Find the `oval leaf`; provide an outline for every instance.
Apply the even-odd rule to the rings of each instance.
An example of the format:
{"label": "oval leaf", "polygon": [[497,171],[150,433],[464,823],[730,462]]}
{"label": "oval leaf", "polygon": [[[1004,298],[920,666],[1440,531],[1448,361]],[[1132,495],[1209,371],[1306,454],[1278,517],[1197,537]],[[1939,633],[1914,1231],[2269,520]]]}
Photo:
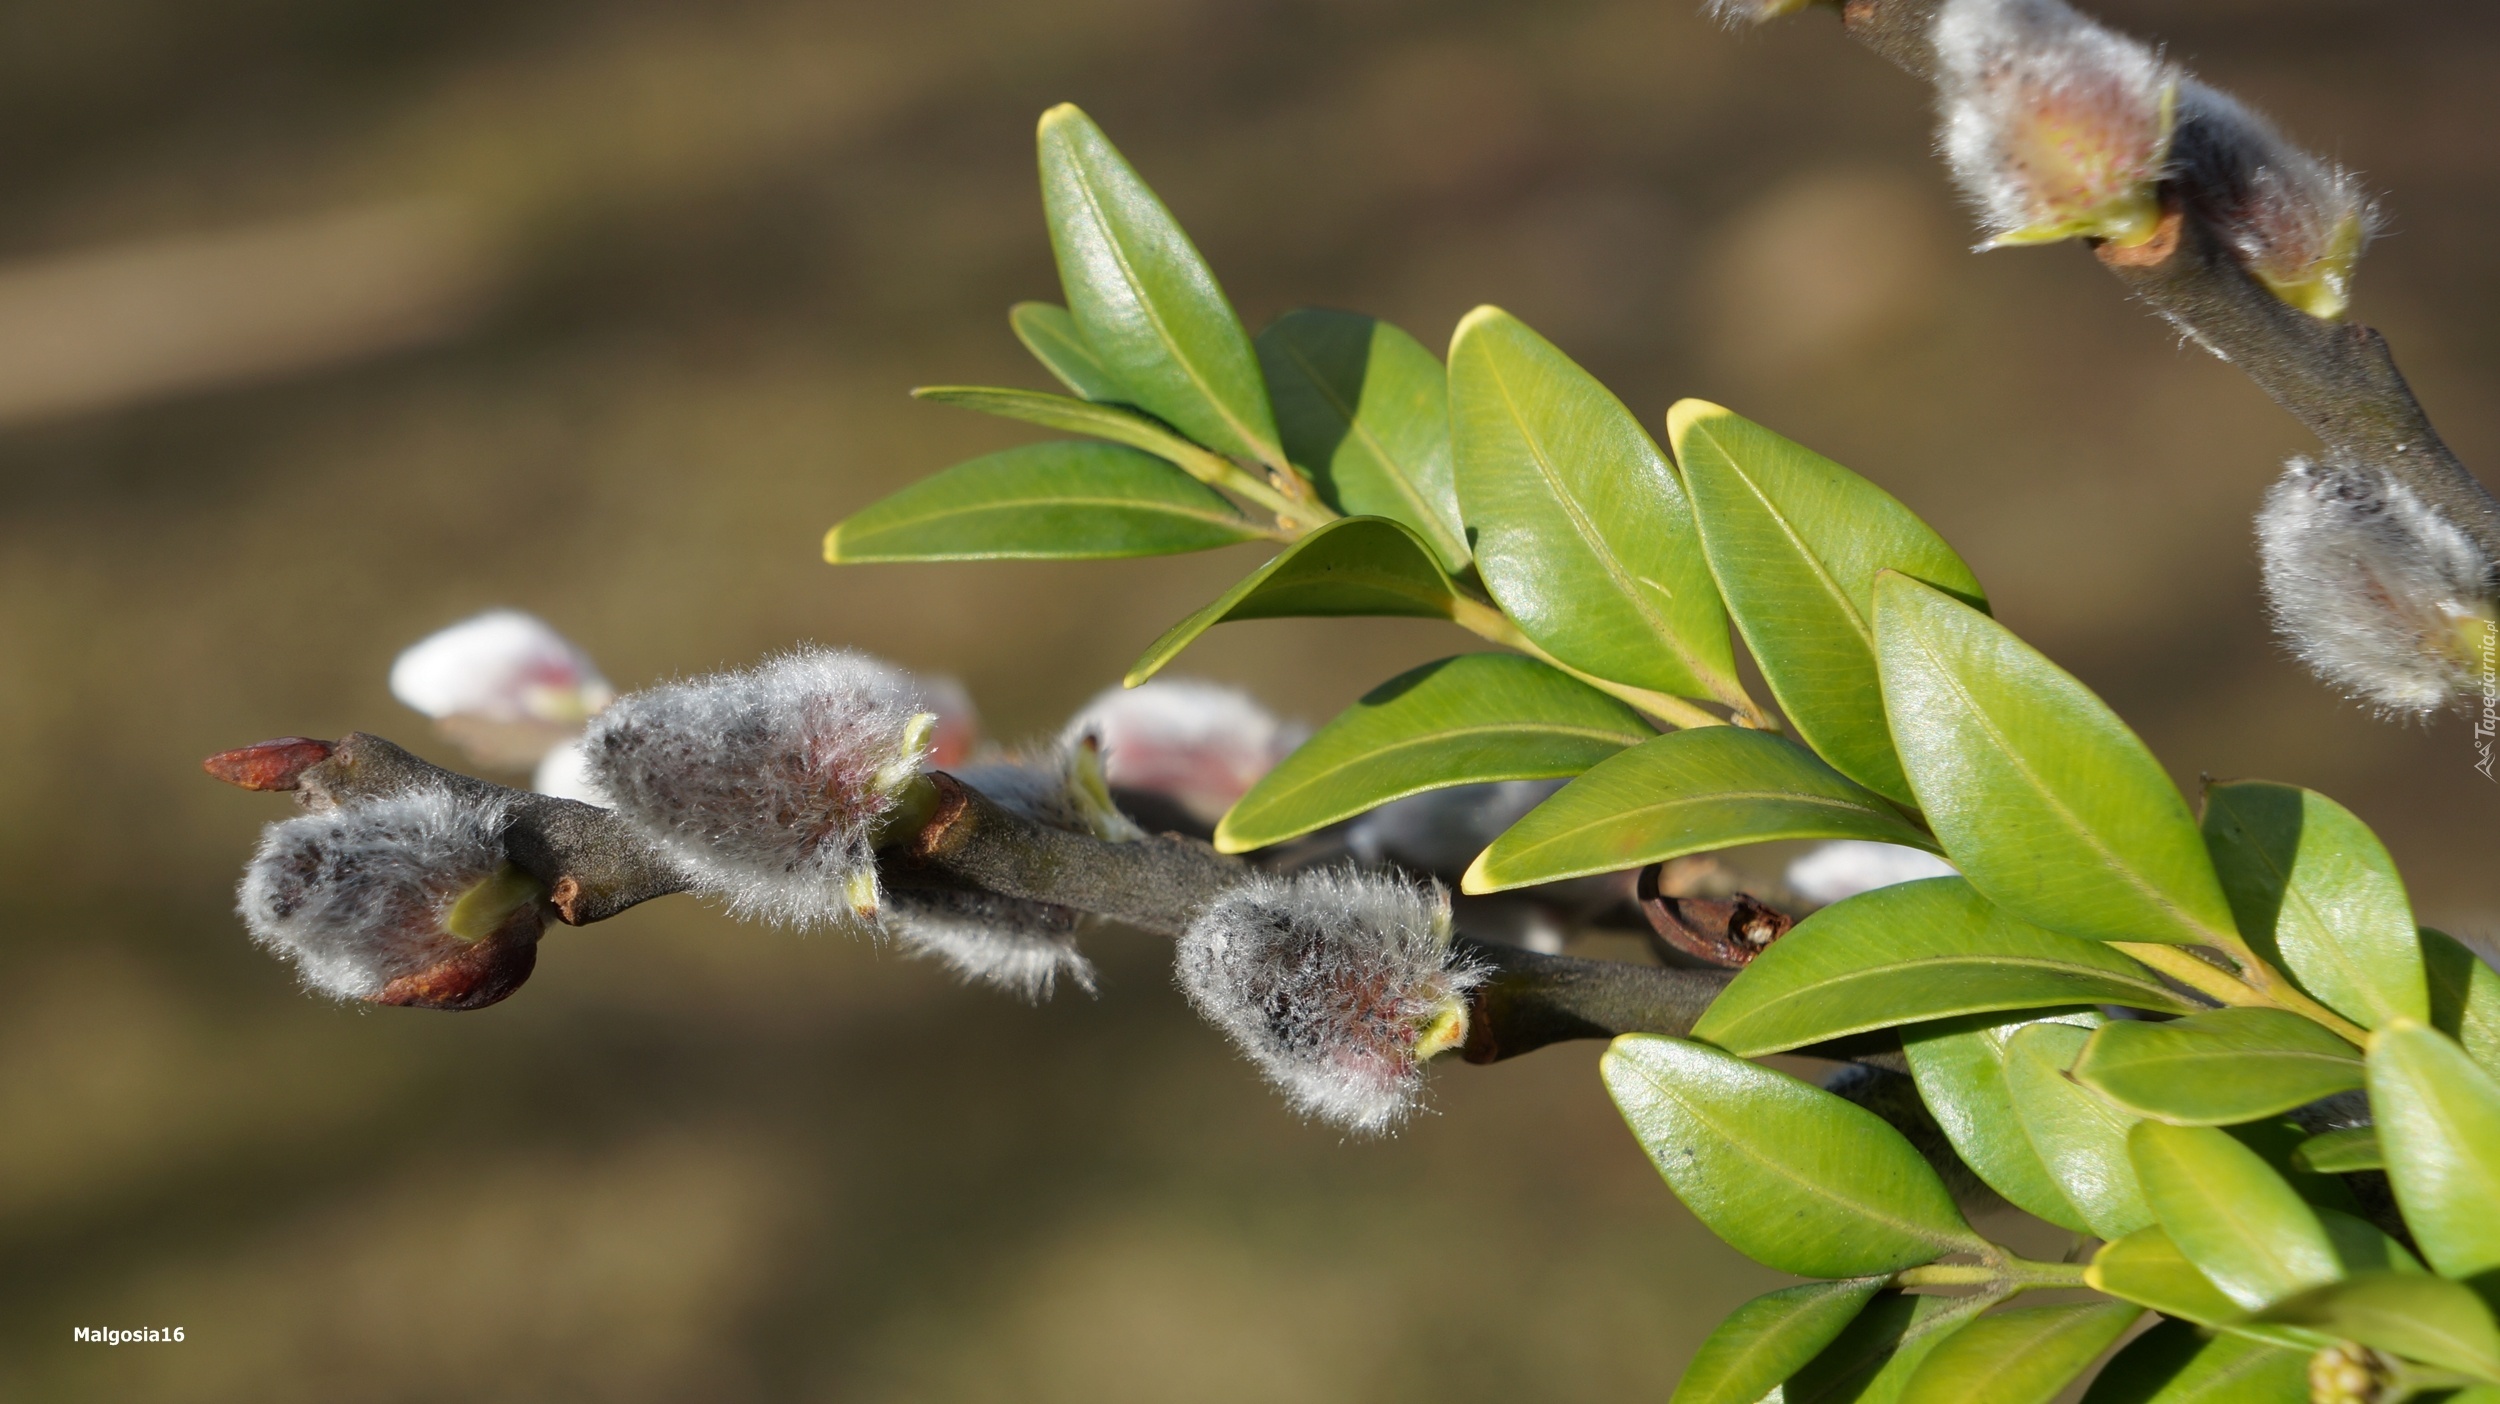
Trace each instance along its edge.
{"label": "oval leaf", "polygon": [[2341,1340],[2354,1341],[2426,1364],[2500,1383],[2500,1327],[2481,1298],[2467,1286],[2427,1274],[2386,1271],[2365,1273],[2294,1296],[2261,1312],[2257,1320],[2311,1329]]}
{"label": "oval leaf", "polygon": [[1242,517],[1224,498],[1157,458],[1126,447],[1097,443],[1055,442],[1018,447],[959,464],[879,501],[835,526],[825,538],[825,558],[834,563],[995,559],[1092,559],[1172,554],[1270,538],[1272,533]]}
{"label": "oval leaf", "polygon": [[2257,1153],[2219,1129],[2143,1121],[2130,1132],[2129,1151],[2144,1193],[2168,1236],[2213,1284],[2240,1306],[2252,1310],[2343,1276],[2343,1267],[2333,1241],[2314,1210]]}
{"label": "oval leaf", "polygon": [[2327,1131],[2303,1141],[2294,1152],[2294,1163],[2301,1169],[2320,1174],[2339,1174],[2385,1169],[2375,1127],[2363,1126]]}
{"label": "oval leaf", "polygon": [[1234,854],[1285,841],[1408,795],[1459,784],[1556,778],[1576,774],[1656,733],[1630,707],[1540,662],[1510,654],[1476,653],[1425,664],[1378,687],[1324,727],[1260,780],[1223,818],[1214,836],[1217,849]]}
{"label": "oval leaf", "polygon": [[2100,1247],[2086,1271],[2086,1282],[2091,1288],[2181,1319],[2209,1326],[2235,1320],[2243,1310],[2182,1254],[2165,1230],[2154,1225],[2114,1239]]}
{"label": "oval leaf", "polygon": [[2037,1019],[1979,1015],[1904,1028],[1900,1037],[1920,1094],[1961,1158],[1991,1187],[2019,1209],[2077,1233],[2089,1233],[2091,1227],[2057,1183],[2021,1123],[2006,1084],[2005,1060],[2011,1038],[2034,1022],[2065,1022],[2090,1029],[2104,1022],[2097,1011],[2080,1010]]}
{"label": "oval leaf", "polygon": [[1023,346],[1068,389],[1088,402],[1124,402],[1128,395],[1085,343],[1068,310],[1055,304],[1028,301],[1015,304],[1010,310],[1010,326]]}
{"label": "oval leaf", "polygon": [[2070,934],[2112,941],[2229,944],[2235,939],[2231,916],[2192,815],[2156,759],[2101,700],[1993,619],[1929,585],[1887,571],[1876,585],[1876,631],[1885,704],[1910,782],[1947,855],[1981,892],[2028,921]]}
{"label": "oval leaf", "polygon": [[1900,1396],[1901,1404],[2048,1404],[2132,1326],[2143,1310],[2132,1303],[2087,1303],[2075,1305],[2016,1309],[1979,1317],[1948,1337],[1926,1357]]}
{"label": "oval leaf", "polygon": [[2152,1223],[2155,1215],[2145,1201],[2127,1150],[2127,1133],[2136,1120],[2065,1076],[2091,1034],[2088,1030],[2062,1023],[2040,1023],[2019,1029],[2006,1046],[2005,1083],[2021,1128],[2059,1188],[2096,1235],[2112,1240]]}
{"label": "oval leaf", "polygon": [[1694,1027],[1693,1036],[1750,1058],[1867,1030],[1985,1011],[2105,1003],[2183,1013],[2191,1009],[2144,967],[2106,945],[2045,931],[2002,912],[1959,878],[1934,878],[1877,889],[1841,901],[1811,915],[1745,967]]}
{"label": "oval leaf", "polygon": [[1738,699],[1726,614],[1702,553],[1689,503],[1664,455],[1619,400],[1544,339],[1499,308],[1480,307],[1460,323],[1449,353],[1450,407],[1457,495],[1480,572],[1500,606],[1541,646],[1567,665],[1607,679],[1686,696]]}
{"label": "oval leaf", "polygon": [[1237,472],[1231,464],[1154,420],[1120,406],[1094,403],[1042,392],[997,387],[933,386],[913,389],[915,398],[1075,433],[1087,434],[1156,454],[1205,484],[1222,485]]}
{"label": "oval leaf", "polygon": [[1846,468],[1710,403],[1686,399],[1668,411],[1669,441],[1693,502],[1707,559],[1736,625],[1797,734],[1837,769],[1891,799],[1913,802],[1881,705],[1872,622],[1874,578],[1885,569],[1901,571],[1984,609],[1985,594],[1967,566],[1936,533],[1891,495]]}
{"label": "oval leaf", "polygon": [[2112,1359],[2084,1396],[2083,1404],[2299,1404],[2307,1399],[2309,1350],[2290,1348],[2235,1336],[2208,1337],[2183,1321],[2168,1321],[2143,1334]]}
{"label": "oval leaf", "polygon": [[1627,1123],[1675,1192],[1712,1231],[1750,1257],[1784,1272],[1826,1278],[1883,1274],[1931,1261],[1946,1252],[1982,1249],[1934,1170],[1900,1133],[1871,1113],[1821,1089],[1699,1043],[1660,1036],[1628,1035],[1615,1039],[1601,1063],[1605,1082]]}
{"label": "oval leaf", "polygon": [[1427,542],[1448,571],[1461,572],[1471,560],[1456,497],[1449,436],[1446,371],[1436,356],[1403,330],[1376,318],[1348,312],[1304,309],[1288,312],[1260,333],[1255,344],[1271,395],[1284,450],[1292,463],[1313,480],[1324,500],[1344,514],[1387,517],[1406,524]]}
{"label": "oval leaf", "polygon": [[2432,1268],[2448,1278],[2472,1278],[2500,1266],[2500,1085],[2449,1038],[2425,1026],[2399,1020],[2373,1033],[2367,1058],[2368,1088],[2387,1174],[2404,1217]]}
{"label": "oval leaf", "polygon": [[1810,1283],[1773,1292],[1751,1300],[1724,1319],[1694,1357],[1675,1389],[1671,1404],[1754,1404],[1823,1351],[1858,1315],[1884,1284],[1880,1277]]}
{"label": "oval leaf", "polygon": [[2230,1125],[2282,1113],[2363,1084],[2361,1052],[2318,1023],[2285,1011],[2253,1008],[2215,1010],[2165,1024],[2118,1020],[2097,1032],[2072,1072],[2077,1079],[2139,1115],[2179,1125]]}
{"label": "oval leaf", "polygon": [[1053,248],[1071,316],[1098,361],[1131,401],[1220,453],[1286,466],[1254,349],[1208,265],[1158,198],[1086,114],[1065,103],[1043,115],[1038,133],[1042,190]]}
{"label": "oval leaf", "polygon": [[1809,752],[1772,734],[1720,725],[1664,734],[1598,764],[1532,811],[1481,853],[1462,880],[1462,891],[1479,893],[1641,866],[1680,855],[1778,839],[1855,838],[1934,850],[1934,841],[1910,824],[1890,803],[1837,773]]}
{"label": "oval leaf", "polygon": [[2419,930],[2432,1010],[2430,1024],[2457,1040],[2475,1060],[2487,1069],[2500,1069],[2500,974],[2476,953],[2448,935],[2428,928]]}
{"label": "oval leaf", "polygon": [[1424,543],[1403,525],[1381,518],[1340,518],[1304,535],[1220,598],[1179,623],[1154,642],[1124,678],[1132,688],[1150,678],[1206,630],[1228,620],[1315,616],[1401,616],[1450,618],[1460,598]]}
{"label": "oval leaf", "polygon": [[1930,1353],[2003,1297],[1991,1294],[1957,1297],[1887,1293],[1878,1296],[1834,1342],[1782,1385],[1778,1404],[1894,1404]]}
{"label": "oval leaf", "polygon": [[2398,1017],[2427,1022],[2429,1009],[2419,938],[2403,883],[2382,843],[2358,818],[2326,796],[2292,786],[2251,781],[2212,784],[2205,793],[2204,836],[2240,931],[2258,952],[2286,967],[2308,991],[2367,1028]]}

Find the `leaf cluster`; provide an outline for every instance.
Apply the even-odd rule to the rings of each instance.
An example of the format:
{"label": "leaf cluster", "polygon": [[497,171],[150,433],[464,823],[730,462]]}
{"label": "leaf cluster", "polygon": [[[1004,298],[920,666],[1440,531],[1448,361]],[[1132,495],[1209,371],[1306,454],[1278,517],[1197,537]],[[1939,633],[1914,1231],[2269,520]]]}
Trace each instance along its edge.
{"label": "leaf cluster", "polygon": [[[1445,619],[1505,651],[1460,653],[1388,680],[1320,730],[1224,816],[1215,842],[1232,853],[1279,844],[1420,791],[1500,779],[1570,781],[1477,855],[1463,886],[1489,893],[1773,839],[1869,839],[1941,853],[1961,874],[1873,891],[1815,912],[1740,974],[1687,1038],[1625,1036],[1606,1055],[1604,1081],[1672,1190],[1731,1245],[1808,1282],[1743,1306],[1713,1335],[1675,1395],[1679,1401],[2049,1401],[2154,1314],[2099,1375],[2090,1400],[2299,1400],[2311,1353],[2347,1341],[2369,1349],[2393,1391],[2500,1389],[2500,1333],[2490,1306],[2500,1231],[2500,977],[2450,938],[2417,927],[2393,860],[2356,816],[2319,793],[2255,780],[2209,785],[2200,814],[2106,703],[1992,617],[1980,582],[1938,534],[1875,483],[1721,407],[1687,399],[1667,411],[1663,440],[1559,348],[1496,307],[1468,314],[1440,358],[1403,330],[1353,312],[1294,311],[1251,337],[1174,217],[1083,112],[1058,107],[1040,123],[1041,181],[1066,304],[1014,308],[1013,330],[1068,394],[951,386],[922,396],[1076,435],[964,462],[849,517],[826,538],[834,562],[1137,556],[1271,539],[1277,555],[1149,645],[1127,679],[1143,682],[1219,622],[1285,616],[1380,615]],[[1895,1127],[1849,1100],[1749,1060],[1868,1035],[1898,1040],[1922,1100],[1968,1168],[2009,1203],[2099,1245],[2067,1263],[2029,1262],[1975,1231],[1933,1167]],[[2348,1177],[2383,1175],[2394,1205],[2372,1222]],[[2039,1288],[2088,1289],[2091,1301],[1999,1309]],[[2343,1106],[2343,1126],[2307,1136],[2289,1114]],[[1738,638],[1770,690],[1767,706],[1738,681]]]}

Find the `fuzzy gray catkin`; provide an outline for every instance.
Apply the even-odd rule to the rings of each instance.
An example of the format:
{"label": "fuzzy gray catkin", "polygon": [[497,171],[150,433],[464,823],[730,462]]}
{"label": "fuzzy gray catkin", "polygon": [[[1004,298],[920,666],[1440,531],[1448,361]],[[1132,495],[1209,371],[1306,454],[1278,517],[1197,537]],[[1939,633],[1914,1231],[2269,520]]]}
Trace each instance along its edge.
{"label": "fuzzy gray catkin", "polygon": [[1437,884],[1347,869],[1254,876],[1223,893],[1192,921],[1177,945],[1176,977],[1197,1011],[1225,1032],[1303,1113],[1361,1132],[1381,1132],[1411,1114],[1420,1101],[1425,1061],[1465,1039],[1467,996],[1486,977],[1451,951],[1448,897]]}
{"label": "fuzzy gray catkin", "polygon": [[[256,943],[293,963],[307,987],[339,999],[378,999],[394,981],[421,976],[461,956],[473,943],[449,931],[450,912],[462,897],[505,869],[501,837],[506,807],[491,795],[428,789],[269,824],[238,888],[238,910]],[[532,901],[510,914],[523,923],[540,920]]]}
{"label": "fuzzy gray catkin", "polygon": [[2277,626],[2298,655],[2324,678],[2384,710],[2419,714],[2437,710],[2480,688],[2480,670],[2493,623],[2494,566],[2470,536],[2400,483],[2348,462],[2295,459],[2267,495],[2256,524],[2266,597]]}
{"label": "fuzzy gray catkin", "polygon": [[940,962],[966,981],[988,984],[1037,1003],[1050,997],[1062,979],[1091,995],[1097,989],[1094,969],[1075,942],[1078,914],[1066,908],[992,894],[946,889],[900,889],[889,891],[879,919],[880,929],[908,954]]}
{"label": "fuzzy gray catkin", "polygon": [[2324,319],[2341,316],[2349,301],[2352,272],[2379,225],[2378,209],[2352,174],[2293,145],[2272,124],[2228,95],[2191,79],[2182,84],[2169,179],[2258,279],[2286,301]]}
{"label": "fuzzy gray catkin", "polygon": [[589,776],[612,804],[687,872],[699,890],[724,899],[734,914],[801,927],[862,924],[874,917],[879,892],[874,850],[879,824],[895,809],[896,793],[920,768],[927,754],[929,721],[910,677],[859,652],[801,647],[753,668],[654,687],[622,697],[592,724],[582,741]]}

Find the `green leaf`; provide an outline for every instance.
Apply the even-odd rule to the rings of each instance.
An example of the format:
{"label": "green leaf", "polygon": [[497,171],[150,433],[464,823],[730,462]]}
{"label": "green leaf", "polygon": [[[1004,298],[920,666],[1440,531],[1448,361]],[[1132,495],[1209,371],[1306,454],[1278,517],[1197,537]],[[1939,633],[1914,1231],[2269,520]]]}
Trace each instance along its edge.
{"label": "green leaf", "polygon": [[2056,1183],[2095,1235],[2112,1240],[2152,1223],[2154,1215],[2146,1203],[2126,1147],[2127,1133],[2136,1120],[2065,1076],[2091,1034],[2088,1030],[2063,1023],[2040,1023],[2017,1030],[2006,1046],[2005,1084],[2021,1128]]}
{"label": "green leaf", "polygon": [[1854,838],[1932,849],[1935,844],[1882,798],[1847,779],[1799,746],[1767,733],[1720,725],[1665,734],[1601,762],[1526,815],[1480,855],[1462,880],[1462,891],[1481,894],[1566,878],[1638,867],[1685,854],[1777,839]]}
{"label": "green leaf", "polygon": [[1631,1129],[1675,1192],[1713,1232],[1758,1262],[1802,1277],[1851,1277],[1884,1274],[1931,1261],[1944,1253],[1983,1249],[1933,1169],[1900,1133],[1875,1115],[1822,1089],[1698,1043],[1660,1036],[1628,1035],[1615,1039],[1601,1063],[1605,1083]]}
{"label": "green leaf", "polygon": [[2117,1021],[2098,1031],[2072,1072],[2079,1080],[2137,1115],[2181,1125],[2218,1125],[2245,1122],[2284,1112],[2363,1084],[2360,1051],[2318,1023],[2278,1009],[2236,1008],[2210,1011],[2167,1023]]}
{"label": "green leaf", "polygon": [[1387,616],[1450,618],[1461,600],[1424,543],[1403,525],[1378,517],[1339,518],[1301,537],[1218,599],[1177,624],[1155,641],[1125,676],[1131,687],[1148,680],[1209,628],[1225,621],[1288,617]]}
{"label": "green leaf", "polygon": [[2061,1022],[2091,1029],[2104,1021],[2096,1011],[2059,1012],[2040,1019],[1984,1014],[1904,1028],[1900,1037],[1920,1094],[1960,1156],[1987,1184],[2019,1209],[2080,1234],[2091,1227],[2051,1174],[2019,1118],[2006,1083],[2007,1046],[2016,1033],[2036,1022]]}
{"label": "green leaf", "polygon": [[2384,1162],[2374,1127],[2362,1126],[2327,1131],[2303,1141],[2295,1152],[2295,1162],[2300,1168],[2316,1173],[2348,1173],[2384,1169]]}
{"label": "green leaf", "polygon": [[2209,1338],[2184,1321],[2167,1321],[2140,1336],[2110,1361],[2084,1396],[2083,1404],[2305,1404],[2308,1398],[2307,1370],[2310,1352],[2231,1335]]}
{"label": "green leaf", "polygon": [[1775,1291],[1750,1301],[1725,1318],[1699,1350],[1676,1387],[1671,1404],[1755,1404],[1832,1343],[1884,1285],[1881,1277],[1806,1284]]}
{"label": "green leaf", "polygon": [[2346,1275],[2366,1272],[2389,1271],[2421,1274],[2428,1271],[2409,1250],[2375,1225],[2353,1215],[2311,1203]]}
{"label": "green leaf", "polygon": [[2002,1297],[1994,1295],[1956,1297],[1887,1293],[1878,1296],[1835,1341],[1781,1386],[1779,1404],[1895,1404],[1928,1355]]}
{"label": "green leaf", "polygon": [[1453,575],[1471,561],[1455,491],[1449,433],[1447,374],[1438,358],[1410,335],[1380,319],[1348,312],[1302,309],[1287,313],[1260,333],[1256,342],[1285,451],[1292,463],[1312,479],[1326,502],[1345,514],[1388,517],[1415,529]]}
{"label": "green leaf", "polygon": [[2242,1308],[2224,1293],[2182,1253],[2166,1231],[2154,1225],[2105,1242],[2086,1269],[2086,1283],[2094,1289],[2160,1311],[2166,1315],[2208,1326],[2234,1321],[2244,1314]]}
{"label": "green leaf", "polygon": [[2424,1022],[2430,1017],[2418,934],[2402,881],[2381,842],[2355,815],[2324,795],[2287,785],[2250,781],[2213,784],[2206,789],[2203,833],[2239,929],[2259,954],[2286,967],[2310,993],[2368,1028],[2398,1016]]}
{"label": "green leaf", "polygon": [[2129,1147],[2143,1192],[2172,1241],[2223,1293],[2244,1308],[2254,1309],[2340,1277],[2344,1271],[2335,1245],[2313,1209],[2257,1153],[2219,1129],[2143,1121],[2130,1132]]}
{"label": "green leaf", "polygon": [[1310,738],[1240,799],[1217,827],[1214,844],[1224,853],[1244,852],[1284,841],[1409,795],[1451,785],[1572,776],[1655,734],[1635,710],[1547,665],[1515,655],[1477,652],[1422,665],[1376,688]]}
{"label": "green leaf", "polygon": [[2443,1276],[2464,1280],[2500,1268],[2500,1085],[2454,1041],[2426,1026],[2398,1020],[2373,1033],[2367,1059],[2368,1089],[2387,1173],[2403,1216],[2431,1266]]}
{"label": "green leaf", "polygon": [[1982,1316],[1950,1335],[1928,1354],[1901,1394],[1902,1404],[2048,1404],[2130,1328],[2143,1312],[2133,1303],[2089,1303],[2011,1310]]}
{"label": "green leaf", "polygon": [[1784,713],[1804,741],[1846,775],[1898,802],[1913,801],[1881,706],[1872,623],[1874,578],[1885,568],[1903,572],[1984,608],[1985,594],[1967,566],[1936,533],[1891,495],[1846,468],[1711,403],[1686,399],[1668,411],[1670,444],[1692,499],[1708,561],[1732,616]]}
{"label": "green leaf", "polygon": [[1618,399],[1544,339],[1499,308],[1479,307],[1460,323],[1450,351],[1450,408],[1457,495],[1481,574],[1501,607],[1542,647],[1573,668],[1612,680],[1680,695],[1728,699],[1739,696],[1725,611],[1709,572],[1685,492],[1661,451]]}
{"label": "green leaf", "polygon": [[1149,452],[1177,466],[1204,484],[1221,485],[1236,471],[1228,462],[1152,419],[1121,406],[1095,403],[1042,392],[1006,388],[967,386],[932,386],[913,389],[914,398],[1066,431],[1094,436]]}
{"label": "green leaf", "polygon": [[1220,453],[1284,467],[1284,459],[1255,352],[1208,265],[1169,212],[1091,119],[1073,105],[1061,104],[1041,118],[1038,139],[1044,206],[1068,307],[1085,343],[1131,401]]}
{"label": "green leaf", "polygon": [[1123,403],[1128,393],[1094,355],[1067,310],[1055,304],[1031,301],[1016,303],[1010,310],[1011,329],[1029,352],[1065,386],[1085,401]]}
{"label": "green leaf", "polygon": [[825,557],[835,563],[993,559],[1091,559],[1157,555],[1213,548],[1268,537],[1271,533],[1242,517],[1225,499],[1155,457],[1124,447],[1102,443],[1052,442],[1017,447],[959,464],[879,501],[835,526],[825,538]]}
{"label": "green leaf", "polygon": [[2500,1069],[2500,973],[2452,936],[2424,927],[2419,932],[2430,993],[2431,1025],[2457,1040],[2485,1069]]}
{"label": "green leaf", "polygon": [[1853,896],[1809,916],[1742,970],[1696,1024],[1693,1036],[1751,1058],[1868,1030],[1985,1011],[2106,1003],[2181,1013],[2192,1010],[2143,966],[2104,944],[2048,932],[2005,914],[1958,878],[1936,878],[1889,886]]}
{"label": "green leaf", "polygon": [[2455,1282],[2425,1274],[2388,1271],[2361,1274],[2299,1294],[2264,1310],[2257,1319],[2315,1330],[2337,1339],[2354,1341],[2426,1364],[2500,1383],[2500,1326],[2496,1326],[2490,1309],[2472,1289]]}
{"label": "green leaf", "polygon": [[1914,790],[1947,855],[1981,892],[2024,919],[2068,934],[2115,941],[2227,944],[2235,940],[2230,912],[2189,808],[2151,753],[2095,695],[1988,616],[1906,575],[1886,572],[1876,584],[1876,632],[1884,696],[1894,736]]}

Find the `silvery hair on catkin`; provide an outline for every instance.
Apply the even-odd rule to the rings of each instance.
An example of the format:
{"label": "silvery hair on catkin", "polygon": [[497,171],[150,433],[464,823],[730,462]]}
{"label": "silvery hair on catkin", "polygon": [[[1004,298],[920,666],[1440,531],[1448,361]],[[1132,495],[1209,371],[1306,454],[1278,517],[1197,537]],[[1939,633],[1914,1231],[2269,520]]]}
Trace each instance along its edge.
{"label": "silvery hair on catkin", "polygon": [[1066,908],[988,893],[946,889],[890,890],[879,918],[880,929],[909,954],[941,963],[967,982],[985,983],[1036,1003],[1048,999],[1062,978],[1090,995],[1097,989],[1094,968],[1075,943],[1078,914]]}
{"label": "silvery hair on catkin", "polygon": [[435,789],[392,796],[268,825],[240,884],[237,910],[257,944],[294,963],[306,987],[342,999],[372,999],[395,979],[422,973],[460,951],[465,944],[445,929],[450,909],[466,891],[498,872],[505,861],[501,841],[506,806],[498,796]]}
{"label": "silvery hair on catkin", "polygon": [[590,777],[617,809],[686,871],[701,891],[724,899],[734,914],[801,927],[857,924],[860,892],[875,893],[874,841],[878,824],[895,806],[894,789],[923,763],[927,749],[915,685],[907,675],[859,652],[806,647],[746,669],[657,686],[624,696],[592,723],[582,742]]}
{"label": "silvery hair on catkin", "polygon": [[2298,656],[2322,676],[2360,699],[2392,712],[2428,713],[2447,705],[2474,685],[2468,658],[2459,650],[2459,626],[2478,615],[2489,618],[2494,585],[2492,564],[2469,535],[2399,482],[2346,462],[2295,459],[2267,495],[2256,524],[2266,597],[2277,625]]}
{"label": "silvery hair on catkin", "polygon": [[1485,975],[1450,952],[1448,894],[1436,884],[1349,868],[1253,877],[1225,891],[1191,922],[1178,944],[1176,979],[1200,1014],[1230,1035],[1300,1112],[1361,1132],[1386,1131],[1419,1104],[1424,1070],[1414,1050],[1420,1028],[1461,1001]]}

